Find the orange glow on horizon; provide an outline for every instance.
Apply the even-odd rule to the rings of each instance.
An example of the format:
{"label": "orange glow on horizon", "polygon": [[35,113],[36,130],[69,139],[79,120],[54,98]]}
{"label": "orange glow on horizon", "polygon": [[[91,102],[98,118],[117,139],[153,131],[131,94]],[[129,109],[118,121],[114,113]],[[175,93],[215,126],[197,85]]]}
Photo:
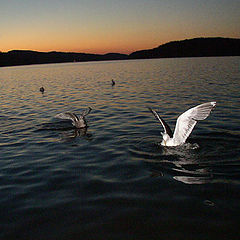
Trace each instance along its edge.
{"label": "orange glow on horizon", "polygon": [[[159,46],[168,42],[181,40],[200,37],[222,37],[239,38],[238,34],[231,36],[207,36],[202,35],[198,36],[194,35],[195,36],[188,36],[172,38],[168,40],[164,38],[158,41],[146,42],[142,41],[140,42],[136,41],[135,43],[117,44],[109,42],[109,43],[102,42],[91,44],[84,42],[77,44],[69,43],[69,41],[54,42],[54,44],[47,42],[43,43],[35,42],[28,43],[28,41],[20,43],[21,42],[15,43],[15,41],[9,42],[6,44],[2,44],[1,47],[0,52],[7,52],[13,50],[29,50],[41,52],[49,52],[53,51],[62,52],[72,52],[81,53],[98,54],[117,53],[126,54],[130,54],[136,51],[155,48]],[[14,47],[8,47],[12,45]]]}
{"label": "orange glow on horizon", "polygon": [[47,41],[43,42],[39,39],[34,39],[29,41],[31,38],[23,38],[16,41],[14,37],[10,41],[6,42],[1,41],[1,47],[0,52],[7,52],[13,50],[29,50],[43,52],[49,52],[53,51],[62,52],[71,52],[82,53],[97,54],[116,53],[129,54],[136,51],[155,48],[162,44],[164,44],[171,41],[175,41],[193,38],[202,37],[223,37],[238,38],[240,37],[237,33],[229,36],[223,35],[211,35],[213,36],[205,35],[194,35],[196,34],[190,36],[186,35],[178,36],[178,34],[172,34],[172,36],[158,37],[160,38],[152,39],[155,37],[149,37],[149,39],[142,39],[134,38],[125,42],[123,41],[118,42],[115,38],[111,41],[104,41],[101,39],[95,40],[81,39],[81,41],[73,40],[65,38],[61,38],[61,40],[55,40],[53,37]]}
{"label": "orange glow on horizon", "polygon": [[15,40],[10,41],[6,44],[1,44],[0,52],[7,52],[13,50],[29,50],[43,52],[57,51],[62,52],[71,52],[84,53],[97,54],[116,53],[129,54],[135,51],[157,47],[165,42],[159,41],[152,42],[146,41],[147,42],[142,41],[138,42],[139,41],[126,42],[116,43],[116,41],[109,42],[99,41],[99,42],[91,40],[92,41],[83,40],[76,43],[77,41],[62,40],[58,42],[53,40],[48,42],[32,41],[29,42],[27,39],[20,39],[16,42]]}

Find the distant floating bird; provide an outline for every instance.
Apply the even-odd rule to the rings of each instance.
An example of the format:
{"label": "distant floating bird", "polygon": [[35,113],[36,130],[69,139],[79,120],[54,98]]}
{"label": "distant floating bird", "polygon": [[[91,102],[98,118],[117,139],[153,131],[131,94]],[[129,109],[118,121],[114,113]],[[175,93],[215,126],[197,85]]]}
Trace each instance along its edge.
{"label": "distant floating bird", "polygon": [[40,92],[44,93],[45,90],[42,86],[40,89]]}
{"label": "distant floating bird", "polygon": [[162,140],[161,145],[166,146],[176,146],[184,144],[187,139],[188,138],[197,122],[198,121],[206,119],[210,114],[212,110],[216,105],[216,102],[207,102],[209,103],[204,103],[194,107],[188,110],[179,116],[176,123],[174,134],[172,132],[170,128],[167,124],[158,114],[158,113],[150,108],[149,109],[158,120],[159,120],[163,127],[165,133],[161,133],[163,137],[163,142]]}
{"label": "distant floating bird", "polygon": [[116,85],[115,84],[115,82],[112,78],[112,86]]}
{"label": "distant floating bird", "polygon": [[92,109],[89,106],[88,109],[84,110],[80,115],[79,117],[75,114],[70,112],[60,113],[55,116],[55,118],[66,119],[68,119],[72,121],[73,126],[75,126],[77,128],[83,128],[87,127],[87,123],[85,117],[86,116],[90,113]]}

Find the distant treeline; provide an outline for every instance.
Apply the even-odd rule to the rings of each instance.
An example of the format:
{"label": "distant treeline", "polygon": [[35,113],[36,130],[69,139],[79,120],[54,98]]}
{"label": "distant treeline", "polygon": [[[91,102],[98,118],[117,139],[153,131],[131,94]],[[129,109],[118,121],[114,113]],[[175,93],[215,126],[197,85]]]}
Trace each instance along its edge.
{"label": "distant treeline", "polygon": [[185,57],[194,57],[217,56],[240,56],[240,39],[224,38],[196,38],[179,41],[175,41],[164,44],[159,46],[159,47],[147,50],[143,50],[134,52],[128,55],[116,53],[100,54],[73,53],[61,52],[39,52],[35,51],[15,50],[4,53],[0,52],[0,67],[7,66],[25,65],[34,64],[59,63],[70,62],[98,61],[115,60],[137,59],[160,58]]}
{"label": "distant treeline", "polygon": [[115,60],[120,60],[127,59],[129,55],[115,53],[103,54],[105,55],[97,54],[74,53],[56,52],[42,52],[32,51],[18,50],[14,50],[6,53],[0,53],[0,66],[14,66],[18,65],[41,64],[54,63],[77,62],[94,61]]}

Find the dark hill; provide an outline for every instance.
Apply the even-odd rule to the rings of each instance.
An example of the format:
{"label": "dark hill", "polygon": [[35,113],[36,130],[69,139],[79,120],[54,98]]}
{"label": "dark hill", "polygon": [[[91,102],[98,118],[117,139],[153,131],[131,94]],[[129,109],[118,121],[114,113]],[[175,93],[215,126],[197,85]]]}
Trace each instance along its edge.
{"label": "dark hill", "polygon": [[129,55],[129,58],[134,59],[158,58],[181,57],[193,57],[216,56],[240,56],[240,39],[222,38],[196,38],[194,39],[190,39],[179,41],[175,41],[164,44],[159,46],[159,47],[147,50],[136,51]]}
{"label": "dark hill", "polygon": [[14,50],[6,53],[0,53],[0,66],[8,66],[21,65],[38,64],[53,63],[76,62],[91,61],[114,60],[120,60],[127,59],[128,55],[116,53],[104,54],[105,55],[97,54],[76,53],[54,52],[42,52],[32,51],[18,50]]}
{"label": "dark hill", "polygon": [[72,62],[95,61],[115,60],[136,59],[159,58],[184,57],[193,57],[216,56],[240,56],[240,39],[222,38],[196,38],[194,39],[190,39],[179,41],[175,41],[164,44],[152,49],[139,51],[134,52],[129,55],[121,54],[117,53],[99,54],[74,53],[60,52],[39,52],[35,51],[15,50],[4,53],[0,52],[0,67],[3,66],[26,65],[32,64],[55,63]]}

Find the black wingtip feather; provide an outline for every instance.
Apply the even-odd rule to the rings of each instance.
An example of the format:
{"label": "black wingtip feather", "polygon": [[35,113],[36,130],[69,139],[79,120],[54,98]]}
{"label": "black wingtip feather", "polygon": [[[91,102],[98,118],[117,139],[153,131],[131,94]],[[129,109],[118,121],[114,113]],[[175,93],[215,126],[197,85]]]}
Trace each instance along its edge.
{"label": "black wingtip feather", "polygon": [[173,133],[172,131],[166,122],[161,118],[157,112],[153,110],[149,107],[147,107],[152,113],[155,117],[158,121],[159,120],[163,127],[165,132],[170,136],[171,139],[173,137]]}

